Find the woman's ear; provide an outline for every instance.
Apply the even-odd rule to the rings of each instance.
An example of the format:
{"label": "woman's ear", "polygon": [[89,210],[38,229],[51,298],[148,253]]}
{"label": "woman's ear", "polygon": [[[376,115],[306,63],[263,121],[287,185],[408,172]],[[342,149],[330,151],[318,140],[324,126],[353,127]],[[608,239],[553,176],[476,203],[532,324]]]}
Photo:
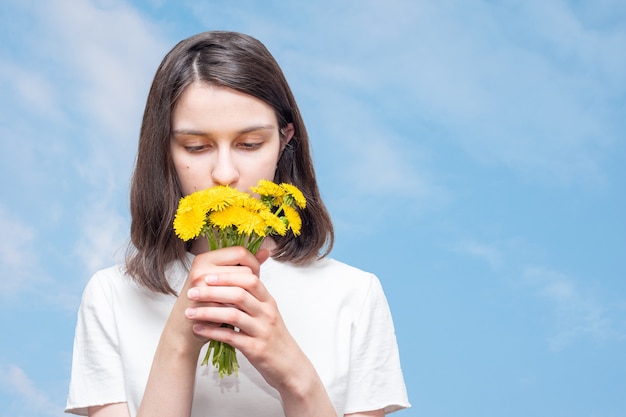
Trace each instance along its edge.
{"label": "woman's ear", "polygon": [[285,148],[294,135],[295,131],[293,124],[294,123],[288,123],[284,128],[280,129],[281,139],[281,153]]}

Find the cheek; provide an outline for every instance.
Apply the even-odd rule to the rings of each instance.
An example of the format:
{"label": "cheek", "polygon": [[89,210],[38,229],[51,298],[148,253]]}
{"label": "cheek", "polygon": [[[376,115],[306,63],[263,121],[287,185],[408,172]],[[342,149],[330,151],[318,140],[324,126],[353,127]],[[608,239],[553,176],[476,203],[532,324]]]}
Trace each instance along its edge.
{"label": "cheek", "polygon": [[272,155],[268,157],[264,160],[263,164],[259,164],[257,171],[258,176],[269,180],[273,180],[277,168],[278,158]]}
{"label": "cheek", "polygon": [[198,186],[196,183],[195,176],[191,165],[185,161],[182,161],[174,159],[174,165],[175,169],[178,180],[182,189],[183,194],[186,195],[198,190]]}

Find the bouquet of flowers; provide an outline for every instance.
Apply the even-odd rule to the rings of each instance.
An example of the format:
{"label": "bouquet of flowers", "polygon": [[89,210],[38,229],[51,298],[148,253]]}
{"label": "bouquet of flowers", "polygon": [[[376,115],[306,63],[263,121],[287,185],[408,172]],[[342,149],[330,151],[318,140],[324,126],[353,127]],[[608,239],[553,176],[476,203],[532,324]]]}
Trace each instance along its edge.
{"label": "bouquet of flowers", "polygon": [[[260,197],[258,198],[228,186],[217,186],[189,194],[180,200],[173,224],[175,234],[185,242],[202,236],[207,239],[211,250],[234,246],[243,246],[254,254],[258,251],[264,238],[270,235],[279,235],[284,236],[290,231],[296,236],[300,234],[301,219],[296,207],[304,209],[306,205],[305,197],[297,187],[286,183],[277,184],[267,180],[261,180],[250,190]],[[230,344],[211,340],[202,365],[207,365],[213,352],[212,364],[218,369],[221,377],[237,372],[239,368],[235,350]],[[222,324],[222,326],[234,328],[231,324]]]}

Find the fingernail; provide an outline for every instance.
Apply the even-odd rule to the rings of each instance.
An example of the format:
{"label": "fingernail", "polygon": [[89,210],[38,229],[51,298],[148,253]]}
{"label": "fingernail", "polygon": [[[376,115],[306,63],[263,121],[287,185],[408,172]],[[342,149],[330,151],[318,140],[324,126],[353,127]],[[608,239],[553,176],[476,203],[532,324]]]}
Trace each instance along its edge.
{"label": "fingernail", "polygon": [[188,308],[185,310],[185,314],[187,318],[194,318],[196,314],[196,309],[194,308]]}
{"label": "fingernail", "polygon": [[192,288],[188,290],[188,298],[194,300],[198,298],[199,296],[199,290],[196,288]]}
{"label": "fingernail", "polygon": [[217,275],[213,274],[210,274],[205,277],[205,282],[209,284],[212,284],[217,282]]}

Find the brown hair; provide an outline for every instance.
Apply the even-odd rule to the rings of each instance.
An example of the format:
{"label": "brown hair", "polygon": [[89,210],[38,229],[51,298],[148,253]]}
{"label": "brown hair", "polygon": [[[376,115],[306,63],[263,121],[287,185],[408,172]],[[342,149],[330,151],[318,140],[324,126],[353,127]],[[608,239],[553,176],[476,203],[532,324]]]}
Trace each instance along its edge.
{"label": "brown hair", "polygon": [[274,181],[291,183],[301,189],[307,200],[307,208],[301,212],[302,222],[301,236],[296,238],[292,235],[274,237],[277,247],[272,255],[276,260],[304,264],[327,255],[332,249],[334,234],[330,217],[320,197],[310,152],[309,141],[305,126],[292,93],[281,69],[273,57],[261,42],[247,35],[231,32],[214,31],[198,34],[180,42],[165,56],[156,73],[148,96],[141,127],[135,171],[132,179],[130,194],[131,228],[131,246],[126,259],[126,271],[139,283],[156,292],[175,294],[164,275],[170,261],[184,260],[187,247],[173,232],[172,223],[179,199],[183,196],[172,160],[170,148],[171,132],[171,116],[177,102],[185,88],[195,81],[233,89],[260,99],[274,108],[280,131],[292,122],[294,134],[279,158]]}

